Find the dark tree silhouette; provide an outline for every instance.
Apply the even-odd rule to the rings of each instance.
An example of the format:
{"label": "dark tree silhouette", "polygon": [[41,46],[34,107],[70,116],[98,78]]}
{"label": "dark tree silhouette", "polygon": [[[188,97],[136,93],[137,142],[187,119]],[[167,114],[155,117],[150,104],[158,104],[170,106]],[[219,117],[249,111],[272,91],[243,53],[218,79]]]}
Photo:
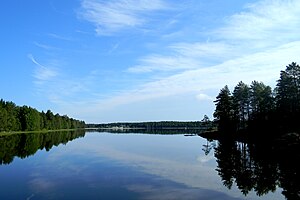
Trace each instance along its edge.
{"label": "dark tree silhouette", "polygon": [[283,123],[284,128],[288,128],[293,130],[295,129],[299,130],[298,126],[298,122],[300,118],[300,66],[294,62],[293,62],[287,66],[285,70],[280,72],[280,78],[277,82],[276,94],[277,112],[280,119]]}
{"label": "dark tree silhouette", "polygon": [[234,114],[233,105],[233,101],[230,90],[229,89],[227,85],[225,87],[221,89],[215,101],[216,107],[215,111],[213,115],[216,119],[218,123],[218,126],[219,130],[225,131],[230,131],[234,128],[232,127],[233,123],[233,112]]}

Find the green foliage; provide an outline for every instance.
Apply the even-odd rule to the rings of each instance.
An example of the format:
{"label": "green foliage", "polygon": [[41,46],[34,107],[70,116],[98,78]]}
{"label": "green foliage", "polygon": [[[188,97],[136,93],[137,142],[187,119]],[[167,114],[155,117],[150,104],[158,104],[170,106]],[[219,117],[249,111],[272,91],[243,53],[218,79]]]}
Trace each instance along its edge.
{"label": "green foliage", "polygon": [[280,78],[277,82],[276,95],[277,110],[280,114],[282,119],[285,123],[285,126],[295,126],[299,120],[300,118],[300,66],[294,62],[286,66],[286,67],[285,71],[281,71],[280,74]]}
{"label": "green foliage", "polygon": [[227,85],[225,87],[221,89],[219,94],[214,102],[216,103],[216,107],[215,111],[213,115],[219,123],[219,129],[223,130],[227,129],[226,130],[232,129],[233,115],[234,112],[233,107],[233,99],[230,91]]}
{"label": "green foliage", "polygon": [[245,128],[247,125],[247,120],[249,119],[250,115],[250,90],[249,86],[244,83],[241,80],[235,88],[234,87],[233,96],[233,102],[234,118],[237,124],[238,128]]}
{"label": "green foliage", "polygon": [[58,114],[54,115],[49,109],[46,113],[44,111],[40,112],[33,108],[26,106],[25,105],[21,107],[16,105],[12,102],[7,102],[2,99],[0,101],[0,131],[26,131],[47,130],[51,130],[77,128],[85,128],[85,122],[83,121],[76,120],[65,115],[61,116]]}
{"label": "green foliage", "polygon": [[299,127],[298,123],[300,119],[300,66],[294,62],[286,66],[285,70],[280,72],[280,78],[273,94],[271,87],[266,85],[262,82],[254,81],[251,83],[250,87],[241,81],[236,85],[232,94],[226,85],[225,87],[221,89],[215,101],[216,107],[214,114],[215,119],[218,123],[219,130],[232,130],[236,131],[248,129],[256,130],[264,128],[265,130],[278,128],[285,132],[286,130],[293,131],[298,131]]}
{"label": "green foliage", "polygon": [[266,86],[265,84],[261,82],[253,81],[250,87],[251,88],[250,97],[250,102],[252,113],[252,119],[265,119],[267,118],[269,113],[274,107],[274,100],[271,87],[270,86]]}

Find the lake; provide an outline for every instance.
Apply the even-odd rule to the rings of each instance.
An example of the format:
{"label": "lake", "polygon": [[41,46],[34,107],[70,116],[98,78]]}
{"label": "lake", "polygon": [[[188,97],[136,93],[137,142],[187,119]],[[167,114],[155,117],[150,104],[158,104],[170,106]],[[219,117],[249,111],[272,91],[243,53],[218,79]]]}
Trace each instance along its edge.
{"label": "lake", "polygon": [[[129,133],[87,132],[61,132],[18,134],[0,137],[0,199],[24,199],[28,200],[43,199],[133,199],[201,199],[210,200],[221,199],[225,200],[254,199],[287,199],[282,193],[283,189],[279,185],[278,166],[271,160],[269,164],[260,163],[260,158],[254,157],[249,160],[249,151],[244,144],[236,143],[223,144],[217,141],[210,141],[198,136],[186,136],[182,134],[167,135],[155,134]],[[262,170],[264,164],[268,168]],[[234,155],[239,155],[240,161]],[[261,177],[257,176],[261,173]]]}

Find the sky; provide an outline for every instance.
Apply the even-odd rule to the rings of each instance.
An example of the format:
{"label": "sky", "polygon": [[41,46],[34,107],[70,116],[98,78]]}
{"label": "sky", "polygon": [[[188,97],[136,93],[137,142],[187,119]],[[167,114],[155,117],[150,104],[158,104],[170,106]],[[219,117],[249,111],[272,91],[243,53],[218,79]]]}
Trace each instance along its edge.
{"label": "sky", "polygon": [[3,0],[0,7],[1,43],[0,65],[1,73],[0,84],[1,98],[7,101],[12,101],[20,106],[27,105],[41,111],[50,111],[92,123],[154,121],[199,121],[206,115],[212,119],[215,106],[214,101],[221,88],[228,84],[231,91],[240,80],[250,85],[253,80],[261,81],[274,88],[279,77],[280,70],[284,70],[286,66],[292,62],[300,63],[300,0],[264,0],[260,1],[250,0],[184,0],[42,0]]}

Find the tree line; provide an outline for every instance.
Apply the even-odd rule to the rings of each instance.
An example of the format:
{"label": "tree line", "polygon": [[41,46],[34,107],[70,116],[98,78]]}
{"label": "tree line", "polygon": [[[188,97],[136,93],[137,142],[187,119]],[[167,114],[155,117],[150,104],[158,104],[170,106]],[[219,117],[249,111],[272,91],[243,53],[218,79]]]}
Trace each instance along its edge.
{"label": "tree line", "polygon": [[114,123],[94,124],[86,124],[87,128],[92,128],[105,129],[112,128],[137,129],[141,129],[150,131],[155,130],[176,129],[197,129],[197,130],[201,129],[205,129],[205,130],[210,128],[214,125],[213,124],[206,115],[205,115],[203,119],[200,121],[185,121],[187,122],[179,121],[167,121],[147,122],[118,122]]}
{"label": "tree line", "polygon": [[0,131],[26,131],[47,130],[70,129],[81,128],[85,128],[85,122],[71,118],[66,115],[52,114],[54,113],[50,110],[40,112],[36,109],[25,105],[23,106],[17,106],[15,103],[1,99],[0,102]]}
{"label": "tree line", "polygon": [[230,91],[227,85],[221,89],[214,102],[216,106],[214,114],[213,114],[218,125],[218,130],[223,131],[240,132],[244,130],[256,132],[258,129],[263,130],[276,130],[276,132],[299,131],[300,127],[298,124],[300,119],[300,67],[297,63],[293,62],[287,66],[285,70],[280,71],[280,77],[277,81],[277,86],[273,89],[262,82],[254,81],[249,85],[248,85],[241,81],[235,86],[233,92]]}

